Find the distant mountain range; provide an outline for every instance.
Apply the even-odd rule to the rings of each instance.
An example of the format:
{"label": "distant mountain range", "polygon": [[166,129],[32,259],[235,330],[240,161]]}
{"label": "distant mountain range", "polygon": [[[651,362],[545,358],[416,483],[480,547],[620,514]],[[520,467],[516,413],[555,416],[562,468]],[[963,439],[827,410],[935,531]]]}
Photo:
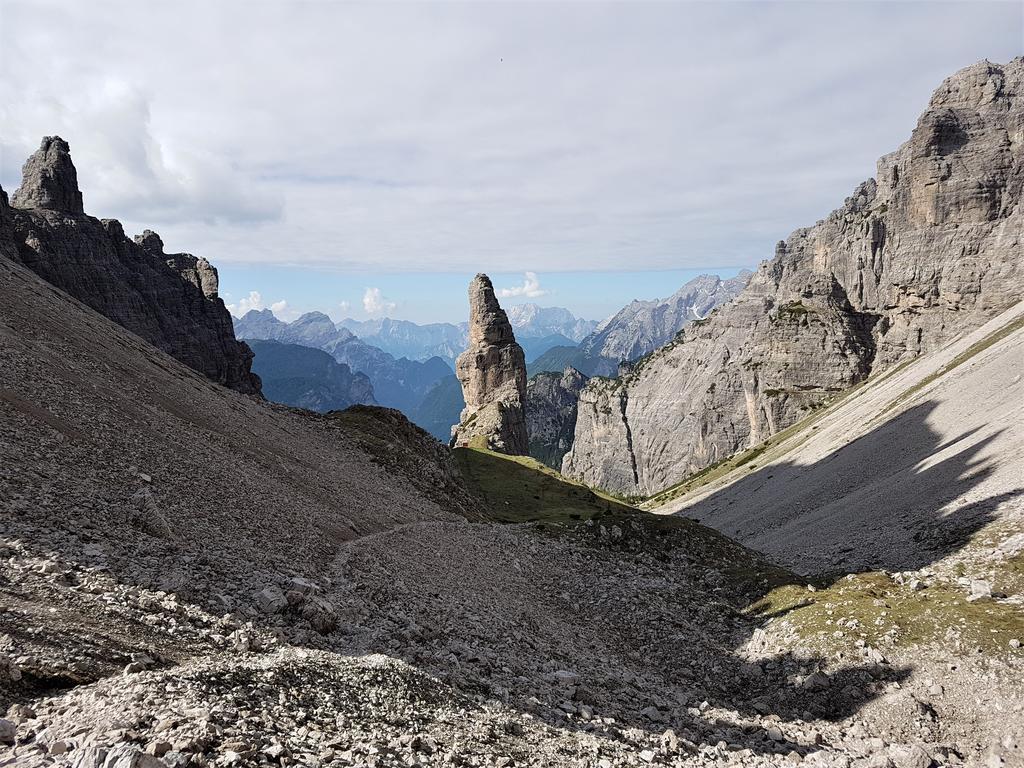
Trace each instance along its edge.
{"label": "distant mountain range", "polygon": [[379,404],[398,409],[411,416],[425,395],[440,379],[453,373],[449,364],[437,355],[423,360],[412,360],[406,357],[397,358],[375,346],[366,343],[346,328],[337,325],[324,313],[310,312],[289,323],[280,320],[269,310],[251,310],[242,318],[234,320],[236,336],[241,339],[278,341],[322,350],[330,354],[337,362],[346,364],[352,372],[361,372],[369,378],[374,396]]}
{"label": "distant mountain range", "polygon": [[410,321],[387,318],[373,319],[362,321],[347,318],[338,323],[338,328],[344,328],[357,336],[363,341],[396,357],[406,357],[412,360],[423,360],[433,357],[440,357],[451,365],[467,344],[467,324],[435,323],[420,325]]}
{"label": "distant mountain range", "polygon": [[636,360],[669,342],[690,322],[704,319],[712,310],[736,297],[753,274],[745,269],[735,277],[724,280],[716,275],[701,275],[688,282],[667,299],[645,301],[635,300],[601,323],[577,345],[553,345],[536,357],[527,355],[530,376],[543,372],[562,372],[568,365],[588,376],[616,376],[620,362]]}
{"label": "distant mountain range", "polygon": [[353,373],[347,364],[337,362],[328,352],[301,345],[284,343],[279,341],[251,339],[249,345],[255,354],[252,369],[260,376],[264,395],[272,401],[320,412],[344,409],[356,404],[376,405],[371,382],[365,373]]}
{"label": "distant mountain range", "polygon": [[[434,323],[421,325],[410,321],[384,318],[359,321],[347,318],[336,324],[359,337],[362,341],[397,357],[407,357],[412,360],[425,360],[436,355],[453,365],[456,357],[468,346],[468,323]],[[510,306],[507,313],[516,335],[529,360],[542,354],[552,347],[562,345],[574,346],[598,326],[596,321],[577,318],[569,310],[558,307],[541,307],[532,303]]]}
{"label": "distant mountain range", "polygon": [[[234,321],[237,338],[250,341],[269,340],[321,350],[348,367],[350,373],[363,373],[368,377],[376,403],[396,408],[440,440],[448,441],[450,426],[455,423],[464,404],[459,384],[453,373],[454,360],[468,345],[468,323],[435,323],[422,325],[409,321],[384,318],[359,321],[349,318],[335,324],[324,312],[310,312],[289,323],[278,319],[270,309],[252,310]],[[567,308],[543,307],[530,303],[510,306],[506,312],[527,358],[529,376],[548,371],[560,373],[570,366],[589,376],[615,376],[621,361],[635,359],[670,341],[687,323],[704,317],[715,307],[733,298],[742,288],[751,273],[745,272],[727,281],[711,274],[695,278],[666,300],[634,301],[601,323],[575,317]],[[327,404],[345,401],[362,402],[358,382],[353,394],[345,394],[342,375],[325,367],[321,359],[264,345],[263,354],[275,354],[275,361],[287,354],[296,366],[308,362],[313,369],[296,372],[297,380],[273,384],[267,397],[296,406],[300,395],[321,406],[305,405],[315,410],[328,410]],[[259,349],[253,344],[257,357],[253,370],[264,375]]]}

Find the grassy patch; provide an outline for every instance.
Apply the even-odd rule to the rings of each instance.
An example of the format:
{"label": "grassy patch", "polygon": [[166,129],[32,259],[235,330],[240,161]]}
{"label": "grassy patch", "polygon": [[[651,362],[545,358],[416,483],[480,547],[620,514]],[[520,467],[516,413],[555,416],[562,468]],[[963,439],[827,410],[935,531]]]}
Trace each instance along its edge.
{"label": "grassy patch", "polygon": [[457,463],[469,488],[485,502],[487,520],[503,523],[534,523],[548,532],[570,531],[598,541],[604,546],[624,547],[655,554],[668,549],[683,547],[692,562],[700,567],[712,568],[721,573],[729,586],[752,599],[771,589],[794,581],[795,577],[784,569],[773,566],[761,557],[716,531],[686,518],[646,513],[609,495],[570,480],[532,458],[500,454],[487,450],[480,441],[454,451]]}
{"label": "grassy patch", "polygon": [[969,652],[979,648],[988,653],[1004,654],[1021,652],[1010,648],[1009,640],[1024,638],[1024,615],[1012,606],[986,599],[968,603],[965,590],[945,583],[935,583],[917,592],[894,581],[885,573],[869,572],[844,577],[814,592],[795,585],[785,585],[771,591],[749,609],[750,615],[784,621],[804,640],[815,641],[824,648],[843,647],[860,640],[877,648],[907,648],[938,643],[954,651]]}
{"label": "grassy patch", "polygon": [[457,465],[471,490],[481,497],[485,503],[490,519],[499,522],[566,522],[584,520],[612,512],[622,514],[638,511],[608,495],[595,491],[584,485],[569,480],[548,466],[528,456],[509,456],[488,450],[482,436],[473,437],[469,447],[455,449],[454,454]]}

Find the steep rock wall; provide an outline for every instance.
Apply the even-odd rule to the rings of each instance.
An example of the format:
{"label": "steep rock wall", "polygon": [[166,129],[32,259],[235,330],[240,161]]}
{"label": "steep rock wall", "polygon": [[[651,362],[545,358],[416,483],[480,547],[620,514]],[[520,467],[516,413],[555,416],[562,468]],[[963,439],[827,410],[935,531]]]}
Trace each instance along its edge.
{"label": "steep rock wall", "polygon": [[907,143],[879,160],[877,178],[863,182],[843,205],[813,227],[798,230],[777,246],[775,257],[761,265],[740,297],[703,321],[691,324],[678,339],[638,362],[615,388],[596,379],[582,392],[573,449],[563,460],[563,472],[594,485],[629,494],[650,494],[790,425],[825,398],[879,371],[938,347],[1016,302],[1024,285],[1022,190],[1024,183],[1024,58],[1004,65],[982,62],[962,70],[939,86]]}

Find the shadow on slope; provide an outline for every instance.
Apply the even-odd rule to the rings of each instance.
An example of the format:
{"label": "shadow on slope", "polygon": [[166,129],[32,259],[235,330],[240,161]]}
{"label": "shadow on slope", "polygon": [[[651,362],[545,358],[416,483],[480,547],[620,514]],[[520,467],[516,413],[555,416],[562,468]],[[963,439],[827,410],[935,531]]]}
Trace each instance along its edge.
{"label": "shadow on slope", "polygon": [[[470,487],[486,501],[490,519],[508,523],[534,523],[539,531],[581,544],[613,572],[618,562],[654,562],[659,572],[693,580],[690,599],[643,594],[645,579],[639,578],[635,596],[607,613],[621,619],[597,626],[580,608],[568,619],[582,648],[596,635],[621,658],[606,670],[580,670],[584,677],[618,676],[619,696],[610,706],[621,725],[659,732],[671,723],[683,738],[708,746],[722,738],[724,722],[709,719],[715,709],[738,713],[740,719],[727,728],[729,741],[757,752],[808,752],[814,749],[785,739],[773,743],[750,719],[764,714],[795,721],[808,718],[841,719],[853,714],[895,682],[907,680],[911,670],[887,664],[879,653],[862,664],[849,665],[820,685],[814,673],[828,666],[826,657],[762,650],[755,661],[745,648],[766,619],[782,617],[801,603],[772,604],[768,599],[782,590],[809,595],[806,582],[711,528],[683,517],[650,515],[568,479],[530,458],[505,456],[479,447],[456,450],[456,459]],[[629,690],[630,667],[639,662],[646,675],[655,670],[649,689],[676,696],[676,704],[658,718],[645,715],[644,689]],[[656,608],[643,628],[631,622],[634,605],[653,599]],[[594,725],[568,719],[567,726],[591,731]],[[599,599],[613,603],[622,596],[602,595]],[[667,606],[680,613],[665,614]]]}
{"label": "shadow on slope", "polygon": [[[845,573],[868,570],[908,571],[922,569],[964,547],[980,529],[993,520],[996,508],[1024,493],[1024,485],[968,503],[957,504],[994,471],[992,459],[983,458],[987,447],[1002,433],[972,429],[946,441],[927,423],[937,404],[927,401],[910,408],[858,438],[810,464],[781,461],[758,469],[756,462],[748,464],[749,474],[683,510],[688,517],[701,520],[737,540],[806,573]],[[756,500],[757,514],[751,514],[750,503]]]}

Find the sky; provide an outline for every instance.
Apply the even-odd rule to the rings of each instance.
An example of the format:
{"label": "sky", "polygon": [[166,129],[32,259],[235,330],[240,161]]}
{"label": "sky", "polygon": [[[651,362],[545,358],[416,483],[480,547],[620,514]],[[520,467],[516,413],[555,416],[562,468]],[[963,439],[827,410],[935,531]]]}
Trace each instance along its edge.
{"label": "sky", "polygon": [[21,165],[44,135],[59,134],[70,143],[88,213],[121,219],[129,233],[152,227],[170,250],[204,255],[221,270],[221,293],[236,313],[249,306],[274,307],[288,318],[313,308],[340,318],[390,315],[422,322],[464,320],[466,283],[477,271],[489,272],[508,303],[533,301],[599,320],[634,298],[665,297],[700,271],[729,275],[771,257],[775,242],[825,216],[874,171],[876,159],[907,139],[932,92],[945,77],[978,60],[1006,61],[1024,53],[1024,2],[618,2],[341,3],[328,0],[119,1],[0,0],[0,185],[9,192],[18,187]]}

